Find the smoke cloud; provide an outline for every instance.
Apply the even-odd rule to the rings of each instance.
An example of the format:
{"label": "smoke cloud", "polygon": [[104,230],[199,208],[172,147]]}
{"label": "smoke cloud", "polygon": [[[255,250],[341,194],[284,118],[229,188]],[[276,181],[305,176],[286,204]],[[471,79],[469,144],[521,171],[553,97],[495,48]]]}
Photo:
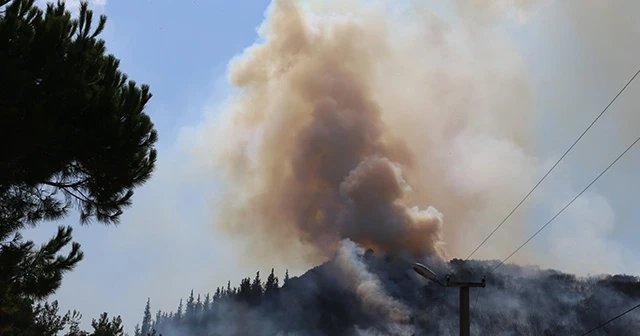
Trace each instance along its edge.
{"label": "smoke cloud", "polygon": [[[243,261],[255,264],[275,260],[298,270],[323,262],[334,254],[341,239],[350,239],[364,247],[394,253],[404,248],[414,255],[434,255],[439,258],[466,257],[529,190],[582,131],[635,70],[626,48],[613,48],[613,41],[606,36],[618,36],[630,46],[638,26],[622,14],[633,12],[634,2],[623,2],[619,11],[596,0],[570,5],[551,1],[457,1],[435,4],[416,1],[277,1],[273,2],[259,31],[259,40],[234,59],[228,69],[228,81],[237,88],[214,119],[207,119],[194,133],[188,148],[222,181],[223,191],[212,204],[213,221],[217,235],[235,235],[248,242]],[[504,258],[543,224],[609,162],[633,138],[638,98],[626,93],[529,199],[474,257],[479,258]],[[608,204],[610,197],[633,199],[633,185],[625,195],[595,186],[582,197],[591,200],[581,211],[572,207],[527,248],[520,251],[509,261],[540,264],[580,273],[621,272],[631,260],[624,259],[625,250],[615,241],[623,224],[614,214],[633,211]],[[518,46],[506,32],[518,28],[530,45]],[[580,241],[576,234],[588,240],[576,247],[575,253],[563,253],[565,241]],[[599,256],[599,264],[580,261],[585,251]],[[605,177],[607,185],[621,185],[609,175],[622,175],[618,167]],[[593,18],[602,31],[587,25]],[[625,171],[626,181],[634,176],[632,171]],[[599,223],[595,218],[606,218],[609,223]],[[544,239],[543,251],[535,244]]]}
{"label": "smoke cloud", "polygon": [[[580,334],[640,297],[638,278],[626,276],[580,277],[534,267],[505,265],[496,273],[489,273],[498,261],[441,262],[451,256],[466,256],[530,189],[556,159],[537,157],[532,126],[541,117],[533,112],[534,90],[529,70],[511,42],[497,27],[503,18],[529,21],[545,1],[456,1],[439,13],[418,2],[376,2],[354,0],[314,2],[275,0],[260,31],[261,40],[234,59],[229,69],[229,80],[237,89],[220,118],[199,133],[200,147],[227,185],[214,210],[216,228],[248,238],[251,259],[315,262],[331,260],[288,282],[275,297],[257,307],[223,301],[217,330],[222,334],[357,335],[451,335],[457,332],[457,293],[443,292],[412,273],[409,261],[422,257],[439,274],[454,273],[464,279],[488,273],[488,287],[480,290],[479,304],[473,311],[473,332],[500,335]],[[525,249],[509,261],[553,261],[565,270],[597,273],[604,266],[628,270],[616,243],[606,238],[615,226],[615,209],[597,192],[588,192],[563,215],[544,248],[531,257]],[[526,207],[510,220],[517,225],[505,226],[476,257],[505,257],[576,194],[572,184],[554,180],[552,192],[542,190],[529,201],[542,203],[545,211],[535,214],[534,230],[526,220]],[[571,4],[557,12],[569,19],[557,21],[581,34],[576,43],[597,55],[611,40],[596,41],[608,34],[596,31],[591,42],[585,18],[576,18]],[[557,127],[575,126],[557,146],[564,150],[582,130],[583,124],[564,120],[593,120],[565,104],[552,112]],[[604,327],[608,334],[630,334],[639,327],[640,319],[629,314],[627,322]],[[598,146],[584,145],[589,156],[608,162],[593,151],[619,141],[597,137]],[[598,6],[589,1],[584,17],[615,20],[609,11],[598,17]],[[624,111],[622,119],[629,127],[638,115]],[[601,58],[628,61],[626,54],[612,54]],[[571,91],[559,81],[558,96]],[[382,254],[374,256],[363,251],[370,247]]]}
{"label": "smoke cloud", "polygon": [[229,65],[229,80],[238,90],[206,141],[216,145],[213,155],[216,172],[221,173],[227,190],[215,208],[217,228],[250,238],[250,254],[256,258],[267,255],[285,259],[302,254],[306,262],[317,262],[333,256],[341,239],[349,239],[366,248],[448,258],[448,253],[459,254],[468,252],[469,243],[488,230],[477,222],[493,222],[512,205],[497,201],[523,194],[540,166],[530,154],[529,120],[531,96],[527,72],[514,49],[492,33],[491,15],[481,12],[474,14],[463,2],[454,7],[466,16],[478,18],[461,31],[453,31],[448,23],[416,2],[411,2],[412,10],[394,10],[390,2],[331,1],[321,3],[274,0],[259,31],[262,41],[248,48]]}

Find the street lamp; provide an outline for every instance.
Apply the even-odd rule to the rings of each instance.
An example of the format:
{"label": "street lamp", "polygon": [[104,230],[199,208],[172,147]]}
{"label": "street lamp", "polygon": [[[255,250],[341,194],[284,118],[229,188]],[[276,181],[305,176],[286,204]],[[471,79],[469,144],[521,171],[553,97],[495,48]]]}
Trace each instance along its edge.
{"label": "street lamp", "polygon": [[413,266],[414,271],[415,271],[422,276],[428,279],[437,283],[442,286],[443,286],[447,287],[439,281],[436,274],[430,269],[424,265],[419,263],[414,263]]}
{"label": "street lamp", "polygon": [[482,278],[481,282],[463,282],[451,281],[449,276],[447,276],[446,285],[441,283],[434,272],[423,264],[418,263],[414,263],[413,266],[414,271],[427,279],[435,282],[444,287],[460,287],[460,336],[470,336],[470,321],[469,298],[469,287],[480,287],[484,288],[486,285],[485,277]]}

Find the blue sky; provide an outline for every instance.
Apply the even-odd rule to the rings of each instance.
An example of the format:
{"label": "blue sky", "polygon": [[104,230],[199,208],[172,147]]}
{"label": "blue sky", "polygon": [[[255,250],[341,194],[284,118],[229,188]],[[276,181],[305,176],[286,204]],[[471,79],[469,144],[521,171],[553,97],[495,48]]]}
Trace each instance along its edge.
{"label": "blue sky", "polygon": [[[189,158],[184,149],[184,142],[206,115],[215,114],[232,90],[226,82],[225,74],[229,60],[257,40],[256,28],[262,23],[269,0],[164,1],[122,1],[110,0],[92,4],[96,10],[109,16],[104,36],[109,51],[121,59],[121,69],[139,83],[148,83],[154,96],[147,108],[160,134],[158,168],[152,180],[136,192],[133,208],[126,212],[119,227],[106,227],[99,225],[77,226],[77,217],[71,216],[58,224],[75,225],[75,240],[81,243],[86,258],[74,271],[65,277],[62,287],[55,296],[63,309],[79,309],[84,315],[84,326],[105,310],[111,315],[121,314],[129,330],[140,319],[147,297],[151,297],[153,309],[174,310],[180,297],[185,297],[192,288],[197,292],[210,292],[230,280],[234,283],[256,271],[255,265],[240,264],[237,253],[244,243],[219,234],[212,229],[209,203],[215,195],[216,177],[199,170],[184,169]],[[616,59],[618,50],[603,51],[604,55],[589,54],[587,47],[575,45],[575,36],[569,34],[571,23],[552,7],[544,8],[527,25],[510,25],[507,32],[523,56],[531,73],[535,95],[534,108],[538,117],[535,126],[537,150],[544,159],[556,158],[604,106],[636,69],[630,66],[611,66],[610,59]],[[618,134],[617,116],[638,101],[623,95],[620,103],[611,108],[611,117],[598,124],[541,190],[541,195],[554,194],[553,183],[567,178],[577,190],[596,175],[632,138]],[[640,227],[634,224],[640,219],[635,192],[640,185],[636,172],[640,166],[640,151],[635,150],[593,188],[614,208],[616,225],[607,238],[637,255],[633,238],[640,234]],[[27,238],[40,242],[55,232],[56,223],[46,223],[28,233]],[[536,226],[545,222],[550,212],[532,211],[531,220]],[[550,242],[541,236],[532,246],[544,247]],[[628,91],[640,93],[640,83],[635,83]],[[570,122],[558,123],[556,118],[570,118]],[[275,264],[283,274],[286,265]],[[581,111],[574,113],[561,113],[557,111]],[[260,270],[265,273],[270,266]]]}

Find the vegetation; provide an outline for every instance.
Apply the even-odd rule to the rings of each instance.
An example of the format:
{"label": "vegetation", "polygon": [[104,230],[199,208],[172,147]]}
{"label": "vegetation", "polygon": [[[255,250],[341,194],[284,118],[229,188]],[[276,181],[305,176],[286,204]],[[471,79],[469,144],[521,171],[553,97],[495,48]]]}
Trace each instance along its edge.
{"label": "vegetation", "polygon": [[[108,224],[117,223],[124,209],[130,205],[134,189],[142,185],[150,178],[155,166],[157,134],[150,119],[143,111],[152,94],[146,85],[138,86],[119,70],[119,59],[106,53],[105,42],[98,37],[106,25],[106,16],[100,16],[96,23],[87,4],[83,3],[77,16],[73,17],[62,2],[47,5],[45,11],[34,5],[35,0],[0,0],[0,148],[0,249],[0,335],[55,335],[67,325],[71,328],[69,335],[122,335],[121,318],[109,319],[105,313],[93,322],[93,333],[80,332],[78,326],[79,314],[70,312],[63,316],[57,316],[57,303],[39,304],[60,286],[63,274],[73,269],[83,257],[79,244],[72,242],[72,227],[60,227],[55,236],[38,248],[34,242],[24,240],[20,231],[47,221],[59,220],[76,210],[83,225],[93,221]],[[70,244],[69,252],[63,255],[61,251]]]}
{"label": "vegetation", "polygon": [[[275,302],[280,289],[279,280],[272,269],[264,284],[258,271],[253,279],[248,277],[241,280],[239,286],[232,288],[229,281],[226,287],[220,287],[216,288],[213,295],[208,294],[195,296],[192,290],[186,301],[186,309],[183,305],[183,299],[180,300],[176,313],[158,311],[154,320],[151,316],[151,304],[148,298],[143,314],[142,324],[136,326],[134,336],[139,336],[158,333],[172,335],[210,335],[212,325],[218,324],[226,318],[226,310],[230,307],[256,307],[269,302]],[[288,279],[288,270],[286,274]]]}

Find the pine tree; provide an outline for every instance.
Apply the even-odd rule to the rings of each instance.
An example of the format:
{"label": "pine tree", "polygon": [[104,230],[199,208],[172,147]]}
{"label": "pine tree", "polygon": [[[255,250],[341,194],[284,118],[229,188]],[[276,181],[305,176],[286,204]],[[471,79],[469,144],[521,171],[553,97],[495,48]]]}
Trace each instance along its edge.
{"label": "pine tree", "polygon": [[203,304],[201,300],[201,296],[199,293],[197,296],[195,307],[195,315],[198,319],[201,314],[203,310]]}
{"label": "pine tree", "polygon": [[56,300],[51,303],[46,302],[43,304],[37,304],[34,310],[35,314],[34,321],[34,326],[32,329],[34,333],[40,336],[56,336],[61,331],[62,331],[70,320],[71,311],[63,316],[58,315],[58,303]]}
{"label": "pine tree", "polygon": [[118,70],[119,60],[112,55],[106,55],[105,42],[98,37],[105,28],[106,16],[100,16],[97,25],[92,25],[93,15],[86,3],[81,4],[78,18],[73,18],[62,1],[47,6],[47,10],[43,11],[34,5],[34,1],[11,0],[0,15],[0,88],[0,144],[3,155],[0,159],[0,199],[8,211],[2,213],[2,223],[19,227],[42,220],[56,219],[67,214],[70,206],[77,205],[82,221],[96,220],[107,223],[117,222],[124,208],[130,205],[133,189],[150,179],[156,160],[155,144],[157,135],[149,118],[143,111],[151,96],[147,85],[138,86]]}
{"label": "pine tree", "polygon": [[174,317],[174,318],[177,323],[181,323],[182,320],[184,316],[183,315],[183,301],[181,298],[180,300],[178,308],[178,309]]}
{"label": "pine tree", "polygon": [[11,282],[11,286],[7,289],[15,295],[22,295],[36,299],[40,299],[47,296],[60,286],[63,274],[72,270],[83,257],[79,244],[73,242],[67,257],[57,254],[70,243],[72,238],[72,227],[59,227],[56,235],[48,242],[37,249],[32,241],[23,242],[21,234],[16,233],[13,239],[5,245],[0,243],[0,283],[5,284]]}
{"label": "pine tree", "polygon": [[0,330],[5,330],[11,334],[17,334],[26,333],[38,315],[37,307],[33,305],[34,300],[45,298],[59,287],[64,273],[71,271],[83,257],[79,244],[72,242],[70,251],[66,255],[58,255],[71,241],[72,227],[59,227],[57,234],[46,243],[38,248],[32,241],[23,241],[20,233],[16,233],[13,239],[5,244],[0,241],[0,312],[4,312],[0,322]]}
{"label": "pine tree", "polygon": [[160,330],[163,322],[163,314],[161,310],[158,310],[156,314],[155,320],[152,325],[152,330]]}
{"label": "pine tree", "polygon": [[107,314],[105,311],[98,320],[93,319],[92,326],[94,329],[92,336],[124,336],[122,321],[120,316],[114,317],[110,322]]}
{"label": "pine tree", "polygon": [[289,277],[288,268],[285,273],[285,276],[283,280],[283,286],[286,285],[290,278]]}
{"label": "pine tree", "polygon": [[235,295],[234,290],[233,292],[230,284],[230,280],[229,279],[227,286],[226,294],[225,296],[227,297]]}
{"label": "pine tree", "polygon": [[261,297],[263,293],[263,289],[259,271],[258,271],[251,285],[251,297],[255,299]]}
{"label": "pine tree", "polygon": [[193,319],[195,315],[195,302],[194,293],[192,289],[188,298],[186,305],[185,315],[185,319],[189,321],[193,320]]}
{"label": "pine tree", "polygon": [[252,290],[251,282],[250,278],[243,278],[241,281],[240,285],[237,292],[237,297],[242,301],[247,301],[251,298]]}
{"label": "pine tree", "polygon": [[[93,220],[108,224],[118,222],[123,211],[131,205],[133,191],[147,181],[155,167],[157,134],[150,119],[144,112],[145,106],[152,96],[147,85],[138,86],[119,70],[119,59],[106,53],[105,42],[98,37],[106,25],[106,17],[102,16],[96,21],[86,2],[81,3],[78,15],[72,16],[62,1],[50,3],[45,11],[37,7],[34,0],[0,0],[0,118],[0,233],[0,329],[15,335],[25,334],[31,324],[20,319],[34,319],[34,301],[52,295],[60,285],[63,274],[73,269],[82,258],[79,244],[72,243],[71,228],[59,228],[57,235],[40,247],[31,241],[23,241],[20,231],[47,221],[60,220],[76,209],[81,223],[88,223]],[[64,255],[59,255],[66,247],[70,251]]]}
{"label": "pine tree", "polygon": [[65,336],[89,336],[89,333],[80,329],[80,323],[83,315],[76,311],[72,311],[74,312],[70,312],[69,319],[68,323],[69,329]]}
{"label": "pine tree", "polygon": [[272,268],[271,272],[269,275],[265,284],[265,295],[272,295],[278,288],[279,287],[278,280],[274,273],[274,269]]}
{"label": "pine tree", "polygon": [[140,327],[139,323],[138,325],[137,323],[134,327],[134,336],[140,336],[142,335]]}
{"label": "pine tree", "polygon": [[141,329],[141,334],[143,335],[147,335],[151,330],[152,318],[151,313],[150,298],[148,298],[144,311]]}
{"label": "pine tree", "polygon": [[211,298],[209,293],[207,293],[204,300],[203,305],[203,310],[205,313],[205,315],[207,311],[208,312],[211,308]]}

